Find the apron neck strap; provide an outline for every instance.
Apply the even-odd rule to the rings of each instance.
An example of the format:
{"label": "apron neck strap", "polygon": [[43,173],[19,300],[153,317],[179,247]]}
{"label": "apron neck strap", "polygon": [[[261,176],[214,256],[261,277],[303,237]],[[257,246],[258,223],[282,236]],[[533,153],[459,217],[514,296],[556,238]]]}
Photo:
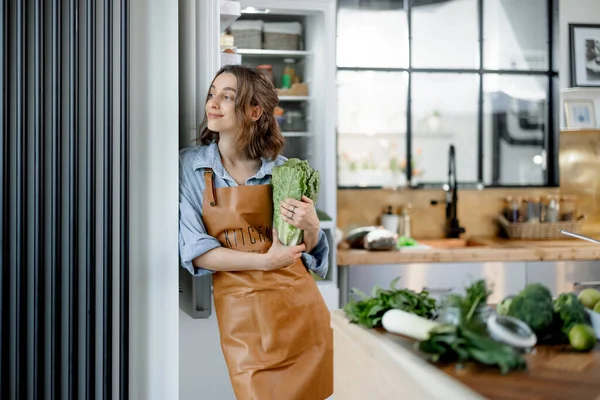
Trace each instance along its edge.
{"label": "apron neck strap", "polygon": [[213,174],[213,170],[211,169],[205,169],[204,174],[205,186],[205,195],[207,195],[210,206],[215,206],[216,204],[214,191]]}

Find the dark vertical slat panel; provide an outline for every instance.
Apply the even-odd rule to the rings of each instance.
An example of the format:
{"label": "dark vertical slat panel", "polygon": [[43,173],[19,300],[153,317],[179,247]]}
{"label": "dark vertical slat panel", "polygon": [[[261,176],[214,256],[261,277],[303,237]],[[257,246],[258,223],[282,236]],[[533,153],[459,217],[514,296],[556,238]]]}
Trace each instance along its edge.
{"label": "dark vertical slat panel", "polygon": [[[95,230],[96,207],[95,104],[95,18],[92,0],[86,2],[86,39],[85,114],[79,105],[79,59],[78,0],[44,2],[40,0],[2,2],[0,9],[0,113],[2,128],[0,147],[0,227],[2,235],[0,260],[2,264],[0,287],[0,398],[27,398],[29,388],[32,398],[75,398],[80,385],[85,385],[86,398],[94,398],[95,384],[96,305],[95,300],[96,245]],[[104,76],[103,197],[104,217],[103,236],[104,286],[103,345],[103,398],[112,398],[112,335],[113,211],[112,207],[114,151],[113,134],[113,68],[112,1],[104,3]],[[129,304],[128,245],[129,154],[128,31],[128,2],[120,3],[120,122],[120,226],[121,244],[120,248],[119,398],[128,399]],[[78,228],[79,158],[80,145],[79,118],[86,116],[86,162],[85,215],[90,234],[84,243],[79,242]],[[85,371],[79,374],[78,351],[80,345],[77,295],[81,282],[77,263],[80,251],[86,251],[84,259],[88,262],[86,289]],[[62,268],[68,268],[68,298],[62,296]],[[67,130],[63,129],[63,93],[68,95],[68,113]],[[66,236],[63,239],[62,208],[68,198]],[[62,140],[68,134],[67,164],[63,166]],[[67,334],[68,358],[62,358],[63,334]],[[28,279],[33,279],[33,303],[28,298]],[[32,359],[27,359],[28,337],[32,337]],[[63,33],[63,9],[69,26]],[[61,321],[67,316],[67,332],[63,332]],[[68,34],[68,48],[62,45],[63,34]],[[67,187],[63,187],[62,172],[68,176]],[[62,81],[62,71],[68,72],[67,82]],[[67,314],[63,316],[64,301],[68,301]],[[50,66],[49,75],[45,76],[45,65]],[[62,251],[63,243],[67,244],[68,253]],[[15,350],[9,358],[9,345]],[[34,269],[21,267],[30,263]],[[45,10],[50,11],[49,19],[45,17]],[[62,55],[69,64],[63,66]],[[27,186],[30,175],[34,182]],[[43,38],[49,36],[48,47]],[[50,347],[45,346],[48,334]],[[66,377],[67,387],[61,384]]]}
{"label": "dark vertical slat panel", "polygon": [[15,236],[15,261],[14,270],[16,274],[16,311],[15,315],[16,325],[15,344],[17,355],[15,362],[16,382],[16,399],[26,398],[27,367],[27,268],[23,268],[26,262],[27,236],[27,218],[24,205],[27,200],[27,143],[26,120],[26,88],[24,82],[26,71],[25,46],[26,42],[25,29],[25,0],[15,0],[16,12],[16,72],[15,76],[16,92],[15,100],[16,112],[16,126],[15,138],[16,142],[15,185],[15,202],[14,206],[16,227]]}
{"label": "dark vertical slat panel", "polygon": [[554,68],[554,2],[551,0],[547,0],[547,33],[548,37],[547,46],[549,64],[548,62],[547,93],[547,111],[546,116],[547,122],[547,126],[545,138],[545,144],[547,165],[546,174],[546,184],[552,186],[560,186],[558,158],[559,147],[558,142],[558,130],[556,129],[555,103],[556,86],[554,83],[554,78],[552,72]]}
{"label": "dark vertical slat panel", "polygon": [[0,141],[0,242],[0,262],[3,266],[0,270],[0,397],[9,399],[9,326],[10,319],[9,306],[10,270],[7,266],[9,265],[9,220],[8,216],[9,194],[8,186],[9,182],[9,167],[8,140],[9,136],[8,113],[8,49],[7,42],[8,20],[7,16],[8,1],[3,1],[0,7],[0,66],[1,70],[0,81],[0,108],[2,129]]}
{"label": "dark vertical slat panel", "polygon": [[10,315],[9,311],[10,279],[9,256],[9,219],[8,215],[9,199],[9,192],[8,188],[9,182],[9,145],[8,140],[9,136],[8,113],[8,75],[9,59],[7,42],[8,32],[8,1],[3,1],[0,7],[0,66],[1,70],[0,83],[0,108],[2,129],[0,147],[0,242],[0,262],[3,266],[0,270],[0,387],[0,398],[9,398],[9,329]]}
{"label": "dark vertical slat panel", "polygon": [[484,127],[483,129],[484,118],[483,114],[484,110],[484,77],[483,73],[484,67],[484,0],[478,0],[477,4],[478,10],[478,23],[479,57],[479,71],[478,102],[478,110],[477,125],[478,141],[477,145],[478,153],[477,176],[478,182],[483,184],[484,180]]}
{"label": "dark vertical slat panel", "polygon": [[86,394],[88,399],[95,399],[96,375],[96,266],[96,178],[96,60],[95,53],[96,43],[95,0],[87,0],[86,5],[86,128],[87,135],[86,160],[86,223],[87,229],[86,258],[86,366]]}
{"label": "dark vertical slat panel", "polygon": [[[406,179],[410,186],[412,179],[412,136],[413,132],[412,127],[412,78],[413,74],[409,71],[408,75],[407,90],[407,106],[406,110],[407,122],[406,149],[406,157],[407,161],[406,166]],[[408,69],[412,68],[412,0],[407,0],[406,3],[408,39]]]}
{"label": "dark vertical slat panel", "polygon": [[120,306],[119,341],[119,399],[124,400],[129,399],[129,296],[129,150],[130,146],[129,131],[129,0],[121,0],[120,7],[120,180],[120,235],[120,291],[119,302]]}
{"label": "dark vertical slat panel", "polygon": [[76,397],[78,392],[79,362],[78,348],[79,344],[78,325],[79,312],[78,307],[78,295],[79,279],[78,268],[79,254],[77,209],[78,211],[78,155],[79,151],[78,86],[78,69],[79,65],[78,58],[77,17],[78,13],[77,0],[69,0],[69,19],[68,23],[69,29],[69,120],[68,191],[68,241],[70,253],[67,264],[69,280],[68,287],[68,294],[69,316],[68,322],[69,386],[69,399]]}
{"label": "dark vertical slat panel", "polygon": [[104,36],[103,77],[103,98],[104,102],[103,109],[104,114],[103,119],[103,196],[103,267],[103,388],[103,397],[107,399],[112,397],[112,306],[112,285],[113,251],[112,233],[113,223],[113,187],[112,183],[113,171],[113,116],[112,103],[113,95],[112,84],[113,80],[112,65],[113,38],[112,29],[112,0],[104,0],[104,7],[103,32]]}
{"label": "dark vertical slat panel", "polygon": [[44,29],[42,13],[43,5],[42,0],[35,0],[34,5],[34,118],[34,148],[33,155],[34,159],[33,208],[34,250],[32,256],[32,263],[34,267],[33,306],[34,315],[33,350],[33,398],[38,399],[42,397],[45,385],[45,349],[44,314],[41,310],[45,309],[45,277],[46,265],[43,247],[44,239],[44,222],[42,208],[45,197],[44,186],[42,178],[44,161],[42,126],[42,113],[44,101],[44,87],[42,63],[44,59],[43,50],[42,33]]}
{"label": "dark vertical slat panel", "polygon": [[51,370],[52,380],[52,398],[61,400],[63,392],[61,385],[62,358],[61,354],[62,330],[61,326],[62,316],[62,304],[61,300],[62,286],[61,282],[62,272],[62,253],[61,249],[62,243],[61,178],[60,174],[61,168],[61,128],[62,124],[61,115],[62,85],[60,72],[62,67],[61,56],[61,37],[60,32],[62,20],[61,15],[61,0],[53,0],[52,8],[52,109],[51,152],[52,156],[51,179],[51,224],[53,232],[50,247],[52,254],[50,258],[51,278],[51,305],[53,309],[51,321],[52,350],[51,354],[52,364]]}

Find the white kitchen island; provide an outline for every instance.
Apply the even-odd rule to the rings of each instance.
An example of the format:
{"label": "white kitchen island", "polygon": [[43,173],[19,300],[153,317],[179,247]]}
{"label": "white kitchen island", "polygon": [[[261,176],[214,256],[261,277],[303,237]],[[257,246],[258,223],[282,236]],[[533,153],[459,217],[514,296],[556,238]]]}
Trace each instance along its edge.
{"label": "white kitchen island", "polygon": [[431,364],[400,342],[397,336],[366,329],[348,321],[341,310],[332,311],[331,323],[334,333],[334,391],[336,400],[366,400],[371,399],[386,400],[411,399],[478,400],[484,398]]}

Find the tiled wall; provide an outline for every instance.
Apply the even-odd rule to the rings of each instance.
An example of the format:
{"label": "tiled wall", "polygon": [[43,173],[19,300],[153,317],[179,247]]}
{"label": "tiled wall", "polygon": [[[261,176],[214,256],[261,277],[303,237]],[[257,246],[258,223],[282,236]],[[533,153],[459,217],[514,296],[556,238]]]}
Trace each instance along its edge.
{"label": "tiled wall", "polygon": [[[412,223],[412,236],[416,238],[439,238],[444,237],[445,214],[444,191],[440,190],[411,190],[359,189],[338,190],[338,226],[346,233],[351,229],[355,227],[375,224],[379,224],[379,216],[388,205],[392,205],[394,212],[400,212],[400,208],[409,203],[413,204],[410,212]],[[495,236],[497,232],[497,224],[493,218],[502,210],[503,200],[506,196],[525,196],[551,194],[558,194],[558,188],[538,189],[518,189],[459,190],[458,211],[458,216],[461,226],[466,227],[466,237],[479,236]],[[438,205],[431,205],[431,200],[438,200]]]}

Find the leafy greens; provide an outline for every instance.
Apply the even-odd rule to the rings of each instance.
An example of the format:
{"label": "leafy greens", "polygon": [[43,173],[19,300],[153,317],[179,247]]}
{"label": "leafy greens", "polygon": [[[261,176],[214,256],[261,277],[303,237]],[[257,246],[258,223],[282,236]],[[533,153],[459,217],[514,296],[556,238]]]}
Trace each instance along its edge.
{"label": "leafy greens", "polygon": [[432,362],[464,362],[468,360],[473,360],[486,365],[498,367],[503,375],[513,369],[526,369],[526,362],[523,356],[510,346],[493,339],[487,330],[486,324],[477,311],[479,309],[486,306],[487,300],[491,292],[487,287],[485,280],[478,280],[466,289],[465,296],[453,295],[448,299],[452,306],[458,308],[460,313],[459,323],[455,325],[446,323],[431,329],[429,338],[417,344],[418,349],[427,355]]}
{"label": "leafy greens", "polygon": [[283,165],[273,168],[271,183],[273,190],[273,196],[274,212],[273,227],[277,230],[279,242],[287,246],[297,245],[301,243],[303,239],[303,231],[285,222],[282,217],[280,211],[280,203],[290,198],[300,201],[303,195],[308,197],[316,204],[319,192],[320,184],[320,173],[309,166],[308,161],[295,158],[289,158]]}
{"label": "leafy greens", "polygon": [[409,289],[396,289],[396,285],[399,279],[399,276],[391,282],[390,289],[383,289],[377,286],[373,288],[371,298],[358,289],[352,289],[354,293],[363,299],[357,301],[352,299],[344,306],[344,311],[351,322],[370,328],[382,326],[380,321],[387,310],[394,309],[400,309],[431,320],[435,316],[436,304],[435,299],[429,296],[428,291],[422,291],[417,293]]}

